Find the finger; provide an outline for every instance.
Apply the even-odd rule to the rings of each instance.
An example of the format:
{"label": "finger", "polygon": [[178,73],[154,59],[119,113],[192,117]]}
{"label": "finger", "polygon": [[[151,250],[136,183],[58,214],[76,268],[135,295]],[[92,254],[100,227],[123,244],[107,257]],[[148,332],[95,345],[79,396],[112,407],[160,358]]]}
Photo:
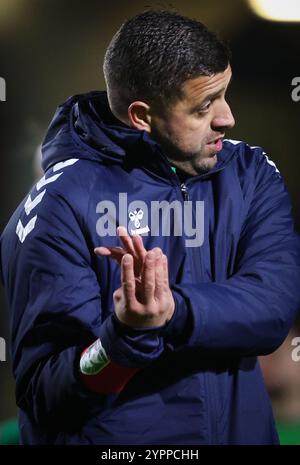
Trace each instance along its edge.
{"label": "finger", "polygon": [[115,302],[119,302],[122,298],[123,294],[123,290],[122,288],[118,288],[118,289],[114,291],[113,296],[114,303]]}
{"label": "finger", "polygon": [[111,258],[113,258],[120,255],[123,256],[126,252],[123,248],[119,247],[106,247],[102,246],[100,247],[96,247],[94,250],[95,254],[99,256],[114,256]]}
{"label": "finger", "polygon": [[133,257],[129,254],[125,254],[122,259],[121,266],[121,281],[125,299],[128,305],[132,306],[136,303],[135,290],[135,279],[133,267]]}
{"label": "finger", "polygon": [[162,296],[165,290],[164,274],[163,261],[163,255],[161,251],[160,250],[156,252],[155,271],[155,297],[159,300]]}
{"label": "finger", "polygon": [[163,271],[163,280],[165,288],[169,288],[169,279],[168,264],[168,260],[166,255],[163,255],[162,259]]}
{"label": "finger", "polygon": [[144,303],[148,303],[152,300],[154,296],[155,286],[155,253],[152,251],[147,252],[143,266],[142,274],[141,278],[142,286],[142,295]]}
{"label": "finger", "polygon": [[117,229],[117,234],[121,241],[126,252],[132,254],[135,258],[135,252],[133,244],[132,239],[128,234],[128,233],[125,227],[121,226],[120,225]]}
{"label": "finger", "polygon": [[120,266],[121,264],[122,257],[126,254],[126,252],[123,248],[119,247],[99,247],[94,249],[94,253],[95,252],[97,256],[106,256],[117,261]]}
{"label": "finger", "polygon": [[98,247],[94,248],[94,251],[97,256],[107,256],[111,255],[111,252],[109,248],[101,246],[102,247]]}
{"label": "finger", "polygon": [[138,235],[132,237],[128,235],[126,228],[120,225],[117,229],[117,233],[123,245],[124,249],[134,257],[134,270],[136,277],[139,277],[141,273],[144,260],[147,252],[144,248],[142,238]]}
{"label": "finger", "polygon": [[147,251],[144,247],[142,238],[138,235],[136,235],[132,237],[132,241],[135,252],[135,276],[140,277],[142,271],[143,265],[147,252]]}
{"label": "finger", "polygon": [[144,260],[145,256],[147,252],[143,244],[143,240],[141,236],[137,234],[133,236],[129,236],[127,231],[125,227],[121,226],[120,225],[117,229],[117,234],[124,246],[127,251],[135,256],[139,257],[140,259]]}
{"label": "finger", "polygon": [[116,228],[117,234],[119,237],[122,236],[128,236],[128,232],[125,226],[121,226],[121,225]]}
{"label": "finger", "polygon": [[147,253],[147,251],[144,247],[143,240],[141,236],[139,235],[134,235],[132,238],[133,245],[136,254],[141,263],[142,264],[144,260]]}

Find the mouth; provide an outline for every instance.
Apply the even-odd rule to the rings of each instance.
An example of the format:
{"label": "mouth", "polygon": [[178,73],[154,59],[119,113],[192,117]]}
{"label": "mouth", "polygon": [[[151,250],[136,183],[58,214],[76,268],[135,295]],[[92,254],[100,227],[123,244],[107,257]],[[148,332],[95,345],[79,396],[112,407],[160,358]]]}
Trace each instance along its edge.
{"label": "mouth", "polygon": [[215,153],[221,151],[223,146],[223,142],[222,141],[225,135],[223,135],[216,138],[210,142],[206,144],[208,147],[212,149]]}

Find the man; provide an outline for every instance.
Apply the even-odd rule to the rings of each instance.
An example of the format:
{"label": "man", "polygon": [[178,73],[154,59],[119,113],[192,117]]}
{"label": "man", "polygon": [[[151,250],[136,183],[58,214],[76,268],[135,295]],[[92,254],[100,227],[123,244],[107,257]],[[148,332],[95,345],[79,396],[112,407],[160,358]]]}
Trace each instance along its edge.
{"label": "man", "polygon": [[165,11],[147,11],[128,20],[114,36],[105,54],[104,69],[107,91],[72,97],[59,107],[49,128],[42,148],[44,176],[33,188],[15,212],[2,236],[2,272],[11,311],[12,327],[12,346],[17,403],[20,409],[20,431],[22,444],[268,444],[278,442],[271,407],[256,356],[273,352],[284,341],[299,306],[299,240],[294,232],[289,199],[280,173],[260,148],[224,139],[225,131],[235,124],[225,96],[231,77],[228,48],[199,22]]}

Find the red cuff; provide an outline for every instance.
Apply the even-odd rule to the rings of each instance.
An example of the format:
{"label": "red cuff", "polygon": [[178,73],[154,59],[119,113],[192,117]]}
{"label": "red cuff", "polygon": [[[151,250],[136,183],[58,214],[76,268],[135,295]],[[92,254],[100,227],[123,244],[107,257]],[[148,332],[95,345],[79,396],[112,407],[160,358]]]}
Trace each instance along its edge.
{"label": "red cuff", "polygon": [[80,374],[81,379],[86,387],[92,391],[101,394],[119,393],[123,390],[125,386],[134,375],[136,372],[140,371],[140,368],[132,368],[121,366],[111,360],[108,365],[103,368],[98,374],[94,375],[88,375]]}

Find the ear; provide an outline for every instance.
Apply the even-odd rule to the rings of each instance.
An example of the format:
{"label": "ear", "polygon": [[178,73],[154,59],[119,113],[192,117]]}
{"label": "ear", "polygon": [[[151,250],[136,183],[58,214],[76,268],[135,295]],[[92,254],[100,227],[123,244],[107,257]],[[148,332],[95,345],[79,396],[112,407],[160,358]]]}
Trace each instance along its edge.
{"label": "ear", "polygon": [[131,127],[151,133],[151,125],[150,106],[144,102],[140,101],[136,101],[131,103],[128,109],[128,116],[130,123]]}

